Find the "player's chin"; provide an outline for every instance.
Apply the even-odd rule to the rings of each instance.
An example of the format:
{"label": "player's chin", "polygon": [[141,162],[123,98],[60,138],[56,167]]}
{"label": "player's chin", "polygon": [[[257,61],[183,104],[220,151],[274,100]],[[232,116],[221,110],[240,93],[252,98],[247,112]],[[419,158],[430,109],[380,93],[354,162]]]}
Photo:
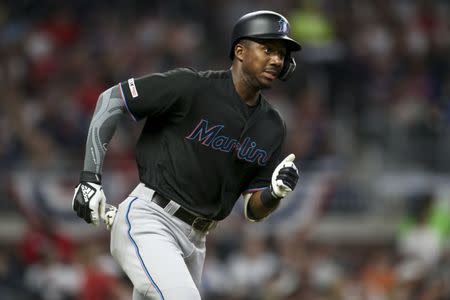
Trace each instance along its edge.
{"label": "player's chin", "polygon": [[259,78],[259,82],[261,89],[269,89],[271,88],[273,84],[276,79],[275,77],[262,76]]}

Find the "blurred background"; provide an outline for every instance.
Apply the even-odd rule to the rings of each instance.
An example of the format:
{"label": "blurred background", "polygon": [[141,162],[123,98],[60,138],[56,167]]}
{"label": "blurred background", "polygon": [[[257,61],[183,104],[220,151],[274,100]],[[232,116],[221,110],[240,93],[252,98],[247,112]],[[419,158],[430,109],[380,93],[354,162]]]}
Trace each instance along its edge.
{"label": "blurred background", "polygon": [[[85,138],[98,95],[115,83],[152,72],[161,72],[176,67],[193,67],[197,69],[228,69],[231,28],[238,17],[253,10],[268,9],[280,12],[290,20],[293,36],[302,43],[304,50],[296,56],[298,67],[295,77],[286,83],[277,83],[266,95],[286,119],[289,132],[286,152],[295,152],[301,172],[300,182],[296,189],[264,223],[250,224],[243,219],[241,200],[231,215],[209,236],[202,289],[203,299],[242,300],[296,299],[315,300],[386,300],[450,300],[450,7],[448,1],[421,0],[375,0],[317,1],[283,0],[271,1],[219,0],[113,1],[2,0],[0,7],[0,299],[76,300],[131,299],[131,284],[109,255],[109,235],[104,227],[95,229],[76,217],[71,210],[71,199],[83,162]],[[108,150],[104,168],[104,185],[108,202],[119,204],[138,182],[133,149],[142,125],[125,116]]]}

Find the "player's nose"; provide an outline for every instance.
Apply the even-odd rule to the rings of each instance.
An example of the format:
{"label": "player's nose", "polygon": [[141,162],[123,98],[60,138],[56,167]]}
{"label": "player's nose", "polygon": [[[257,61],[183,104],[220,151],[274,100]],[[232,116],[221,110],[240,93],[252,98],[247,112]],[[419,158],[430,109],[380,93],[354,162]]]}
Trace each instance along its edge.
{"label": "player's nose", "polygon": [[282,68],[284,60],[284,56],[280,51],[276,51],[271,55],[270,64],[273,66],[275,66],[280,69]]}

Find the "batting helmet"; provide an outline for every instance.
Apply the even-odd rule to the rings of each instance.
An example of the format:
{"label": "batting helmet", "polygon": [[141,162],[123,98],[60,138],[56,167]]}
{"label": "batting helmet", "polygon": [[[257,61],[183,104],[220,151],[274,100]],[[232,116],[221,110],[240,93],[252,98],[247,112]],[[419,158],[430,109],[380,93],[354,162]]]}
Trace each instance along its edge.
{"label": "batting helmet", "polygon": [[245,38],[264,39],[276,39],[285,42],[287,53],[285,57],[284,64],[282,71],[280,72],[279,79],[285,81],[290,77],[296,68],[296,64],[294,59],[291,55],[291,51],[297,51],[301,50],[300,44],[296,41],[288,36],[290,29],[289,21],[282,15],[272,11],[262,10],[246,14],[239,19],[234,26],[232,34],[231,47],[229,55],[232,60],[234,57],[234,48],[238,41]]}

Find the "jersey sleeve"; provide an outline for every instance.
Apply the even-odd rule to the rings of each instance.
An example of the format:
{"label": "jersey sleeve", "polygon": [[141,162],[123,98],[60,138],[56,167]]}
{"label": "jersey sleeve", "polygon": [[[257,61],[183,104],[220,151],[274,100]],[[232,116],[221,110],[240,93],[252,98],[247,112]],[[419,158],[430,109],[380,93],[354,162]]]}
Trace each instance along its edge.
{"label": "jersey sleeve", "polygon": [[162,115],[168,112],[183,95],[187,95],[195,85],[193,81],[196,76],[195,72],[189,69],[176,69],[165,73],[154,73],[138,78],[131,78],[119,84],[126,107],[135,120],[138,120],[147,117],[153,117]]}

